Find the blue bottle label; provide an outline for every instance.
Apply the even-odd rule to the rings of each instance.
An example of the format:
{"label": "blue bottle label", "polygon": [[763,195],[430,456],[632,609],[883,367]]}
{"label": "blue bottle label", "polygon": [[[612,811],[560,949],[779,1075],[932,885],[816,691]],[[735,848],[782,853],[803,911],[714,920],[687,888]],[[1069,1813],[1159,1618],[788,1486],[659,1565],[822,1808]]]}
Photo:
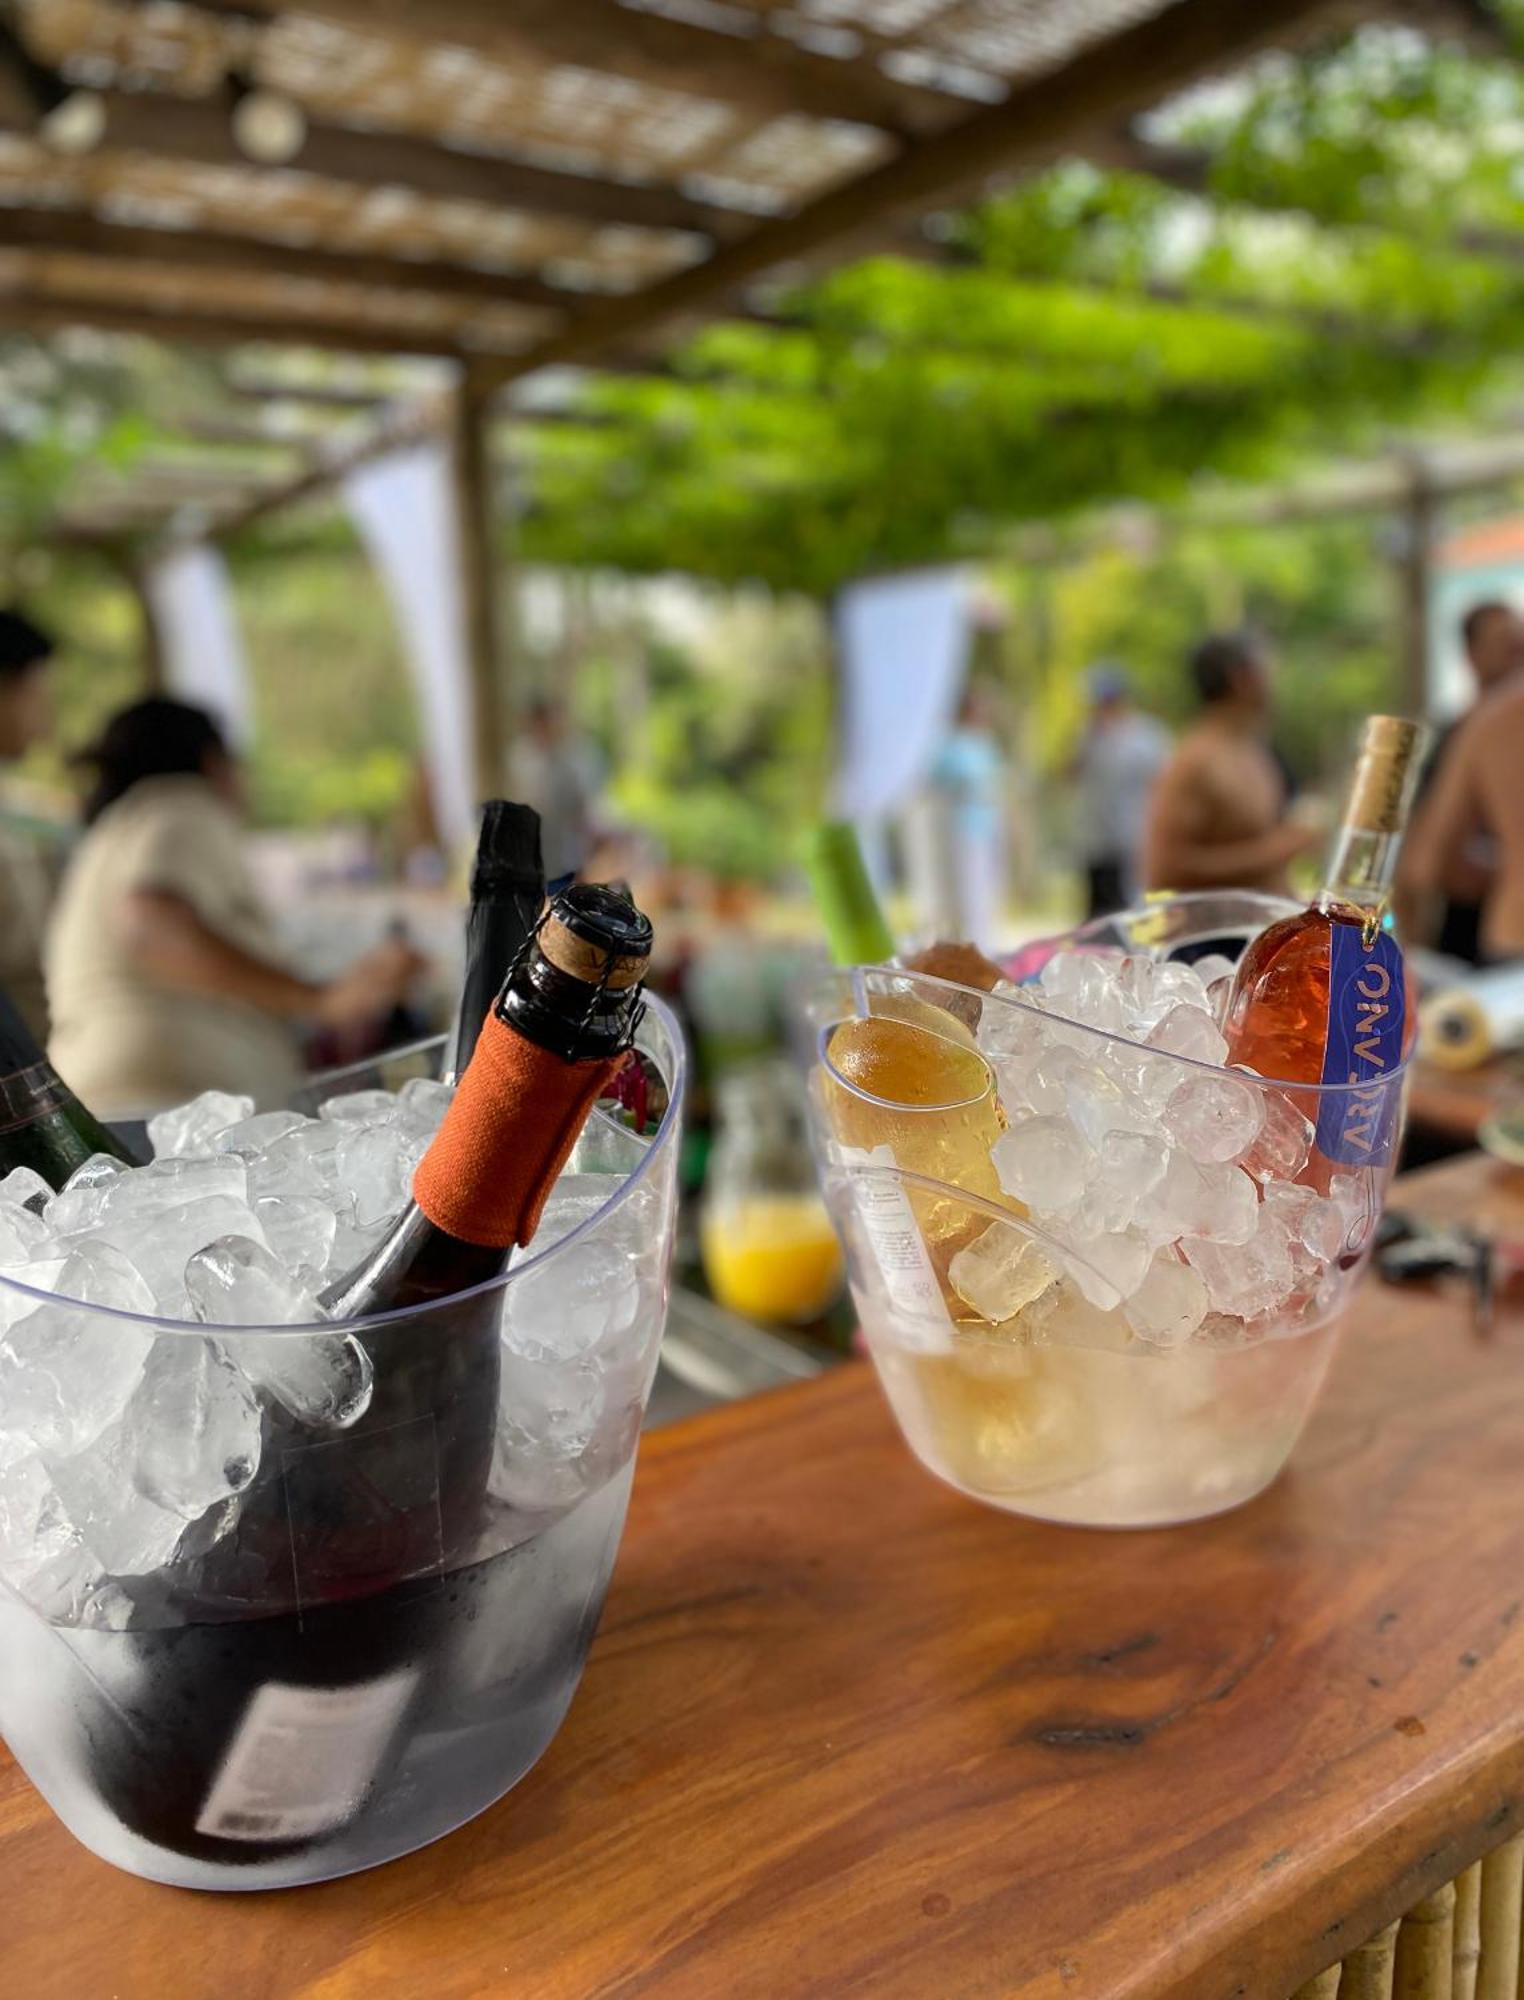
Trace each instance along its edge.
{"label": "blue bottle label", "polygon": [[1327,1159],[1341,1166],[1382,1166],[1391,1156],[1402,1094],[1387,1081],[1402,1061],[1406,999],[1403,959],[1395,939],[1384,929],[1367,945],[1358,926],[1335,922],[1331,927],[1331,956],[1328,1021],[1321,1083],[1368,1087],[1329,1092],[1321,1101],[1316,1130],[1317,1147]]}

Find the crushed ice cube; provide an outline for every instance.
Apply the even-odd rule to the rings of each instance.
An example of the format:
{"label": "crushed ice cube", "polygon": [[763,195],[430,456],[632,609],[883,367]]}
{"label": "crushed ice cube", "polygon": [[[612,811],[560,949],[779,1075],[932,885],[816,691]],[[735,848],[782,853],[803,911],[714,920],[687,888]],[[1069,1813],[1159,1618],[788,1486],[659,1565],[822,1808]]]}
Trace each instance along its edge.
{"label": "crushed ice cube", "polygon": [[168,1334],[156,1340],[144,1366],[143,1377],[123,1417],[123,1435],[136,1487],[148,1500],[187,1520],[196,1520],[212,1505],[242,1490],[254,1478],[260,1455],[261,1421],[257,1400],[241,1372],[210,1338]]}
{"label": "crushed ice cube", "polygon": [[255,1109],[253,1098],[214,1090],[201,1093],[189,1102],[159,1113],[148,1121],[148,1134],[156,1159],[184,1156],[208,1151],[215,1137],[227,1127],[248,1118]]}
{"label": "crushed ice cube", "polygon": [[499,1416],[490,1484],[494,1496],[525,1511],[548,1511],[565,1507],[583,1496],[589,1485],[579,1462],[592,1451],[604,1413],[608,1378],[588,1359],[561,1366],[530,1360],[505,1349],[499,1387]]}
{"label": "crushed ice cube", "polygon": [[40,1214],[53,1198],[53,1189],[45,1179],[33,1169],[23,1166],[11,1170],[0,1182],[0,1205],[15,1205]]}
{"label": "crushed ice cube", "polygon": [[1118,1132],[1144,1134],[1157,1133],[1157,1120],[1150,1106],[1097,1065],[1075,1069],[1066,1082],[1066,1105],[1070,1122],[1092,1148],[1098,1150],[1108,1134]]}
{"label": "crushed ice cube", "polygon": [[1141,1232],[1131,1229],[1109,1232],[1082,1229],[1071,1223],[1063,1228],[1064,1262],[1070,1279],[1091,1303],[1103,1310],[1111,1310],[1131,1296],[1141,1284],[1151,1261],[1152,1246]]}
{"label": "crushed ice cube", "polygon": [[635,1324],[641,1302],[635,1265],[626,1251],[607,1241],[590,1241],[579,1248],[579,1255],[547,1258],[510,1281],[502,1337],[506,1348],[531,1360],[579,1358],[609,1344]]}
{"label": "crushed ice cube", "polygon": [[346,1119],[335,1157],[338,1178],[351,1194],[356,1224],[363,1229],[382,1222],[399,1212],[409,1199],[412,1153],[402,1134],[392,1125],[374,1125]]}
{"label": "crushed ice cube", "polygon": [[404,1085],[397,1098],[397,1118],[402,1129],[411,1137],[429,1139],[436,1133],[454,1096],[454,1087],[439,1081],[422,1077],[411,1079]]}
{"label": "crushed ice cube", "polygon": [[[1312,1123],[1284,1091],[1256,1085],[1262,1108],[1261,1128],[1241,1161],[1242,1167],[1259,1181],[1292,1180],[1302,1171],[1310,1154],[1315,1129]],[[1245,1067],[1245,1075],[1254,1076],[1258,1073]]]}
{"label": "crushed ice cube", "polygon": [[1090,1027],[1115,1032],[1123,1027],[1126,1015],[1119,973],[1124,962],[1120,954],[1087,952],[1066,949],[1056,952],[1043,968],[1037,984],[1045,1007],[1062,1018]]}
{"label": "crushed ice cube", "polygon": [[1008,1108],[1024,1103],[1039,1116],[1065,1116],[1067,1112],[1067,1090],[1071,1078],[1084,1072],[1087,1066],[1083,1058],[1067,1044],[1048,1041],[1038,1045],[1034,1058],[1024,1063],[1014,1058],[1005,1059],[999,1070],[1002,1100]]}
{"label": "crushed ice cube", "polygon": [[11,1271],[36,1261],[47,1254],[54,1241],[53,1233],[47,1222],[30,1208],[13,1204],[2,1204],[0,1208],[0,1269]]}
{"label": "crushed ice cube", "polygon": [[1251,1321],[1274,1311],[1292,1290],[1294,1282],[1290,1233],[1283,1219],[1268,1207],[1260,1208],[1257,1228],[1248,1242],[1232,1245],[1191,1237],[1183,1245],[1186,1256],[1206,1284],[1213,1309]]}
{"label": "crushed ice cube", "polygon": [[83,1448],[119,1417],[139,1381],[153,1339],[149,1329],[73,1303],[137,1313],[151,1309],[152,1299],[132,1266],[106,1245],[83,1245],[60,1263],[56,1288],[62,1297],[41,1305],[11,1326],[0,1344],[0,1422],[6,1431],[20,1434],[39,1450],[68,1456]]}
{"label": "crushed ice cube", "polygon": [[1254,1183],[1236,1166],[1200,1165],[1181,1149],[1171,1151],[1162,1177],[1138,1205],[1137,1218],[1140,1229],[1159,1247],[1185,1236],[1201,1237],[1228,1245],[1246,1243],[1256,1230],[1259,1203]]}
{"label": "crushed ice cube", "polygon": [[997,1326],[1009,1320],[1043,1294],[1055,1280],[1058,1272],[1035,1241],[1010,1225],[994,1221],[978,1238],[958,1251],[949,1262],[948,1277],[959,1296],[985,1320]]}
{"label": "crushed ice cube", "polygon": [[1091,1154],[1065,1118],[1035,1117],[1014,1125],[994,1145],[990,1155],[1002,1188],[1037,1212],[1050,1213],[1071,1206],[1083,1192],[1091,1172]]}
{"label": "crushed ice cube", "polygon": [[1030,994],[1006,981],[1000,981],[994,988],[982,1010],[976,1036],[977,1046],[994,1065],[1005,1059],[1030,1057],[1043,1042],[1045,1023],[1043,1013],[1033,1004]]}
{"label": "crushed ice cube", "polygon": [[1224,1064],[1228,1045],[1207,1006],[1178,1000],[1149,1029],[1145,1039],[1151,1048],[1215,1067]]}
{"label": "crushed ice cube", "polygon": [[308,1122],[301,1114],[288,1110],[270,1110],[250,1117],[228,1126],[215,1137],[215,1150],[219,1153],[260,1153],[280,1138],[298,1129]]}
{"label": "crushed ice cube", "polygon": [[107,1222],[86,1238],[68,1239],[71,1249],[84,1241],[105,1242],[122,1253],[143,1277],[153,1297],[155,1310],[168,1316],[180,1317],[187,1300],[184,1281],[186,1263],[195,1252],[224,1235],[248,1235],[263,1244],[263,1229],[247,1204],[226,1195],[212,1195],[167,1208],[151,1207],[145,1215],[115,1209]]}
{"label": "crushed ice cube", "polygon": [[1048,1291],[1032,1310],[1029,1332],[1035,1344],[1093,1348],[1109,1351],[1123,1351],[1132,1344],[1132,1333],[1126,1318],[1117,1310],[1099,1308],[1071,1283],[1065,1282]]}
{"label": "crushed ice cube", "polygon": [[134,1457],[124,1420],[114,1425],[88,1449],[71,1457],[47,1460],[47,1470],[67,1518],[107,1574],[120,1577],[149,1574],[173,1562],[187,1530],[187,1517],[141,1490],[134,1477]]}
{"label": "crushed ice cube", "polygon": [[340,1184],[337,1168],[337,1149],[346,1128],[341,1121],[308,1121],[269,1146],[248,1163],[249,1190],[256,1199],[265,1196],[321,1200],[340,1216],[353,1213],[350,1192]]}
{"label": "crushed ice cube", "polygon": [[102,1215],[111,1186],[126,1172],[123,1163],[108,1155],[94,1154],[72,1173],[62,1189],[44,1210],[50,1227],[58,1234],[74,1232],[90,1226]]}
{"label": "crushed ice cube", "polygon": [[[245,1335],[223,1334],[221,1344],[251,1382],[274,1397],[290,1414],[305,1422],[335,1429],[350,1425],[368,1408],[373,1380],[370,1356],[355,1336],[345,1334],[288,1336],[263,1331]],[[186,1274],[187,1289],[198,1318],[209,1324],[263,1328],[312,1324],[324,1316],[315,1298],[291,1277],[271,1253],[249,1239],[231,1237],[208,1246],[189,1261]]]}
{"label": "crushed ice cube", "polygon": [[253,1202],[254,1211],[272,1252],[282,1265],[311,1289],[316,1289],[327,1272],[336,1237],[337,1221],[332,1209],[323,1201],[296,1195],[262,1195]]}
{"label": "crushed ice cube", "polygon": [[64,1555],[77,1539],[42,1457],[24,1450],[0,1459],[0,1576],[20,1591],[38,1569]]}
{"label": "crushed ice cube", "polygon": [[186,1289],[197,1318],[205,1323],[226,1326],[259,1327],[315,1323],[324,1317],[314,1298],[291,1276],[266,1247],[246,1237],[228,1235],[197,1250],[187,1262],[185,1273]]}
{"label": "crushed ice cube", "polygon": [[1186,1076],[1172,1092],[1164,1108],[1164,1124],[1172,1140],[1191,1154],[1198,1163],[1218,1164],[1236,1161],[1250,1147],[1260,1131],[1264,1115],[1258,1088],[1234,1076],[1197,1073]]}
{"label": "crushed ice cube", "polygon": [[387,1120],[392,1116],[396,1102],[392,1092],[380,1089],[366,1089],[330,1097],[320,1107],[320,1117],[325,1121],[345,1123],[375,1123]]}
{"label": "crushed ice cube", "polygon": [[1294,1244],[1301,1244],[1319,1267],[1333,1263],[1343,1251],[1348,1218],[1336,1201],[1319,1196],[1315,1189],[1300,1183],[1268,1183],[1264,1191],[1265,1204],[1285,1222]]}
{"label": "crushed ice cube", "polygon": [[1208,1311],[1208,1288],[1197,1271],[1168,1252],[1157,1253],[1142,1281],[1123,1307],[1128,1322],[1139,1339],[1154,1347],[1171,1348],[1182,1345],[1195,1333]]}

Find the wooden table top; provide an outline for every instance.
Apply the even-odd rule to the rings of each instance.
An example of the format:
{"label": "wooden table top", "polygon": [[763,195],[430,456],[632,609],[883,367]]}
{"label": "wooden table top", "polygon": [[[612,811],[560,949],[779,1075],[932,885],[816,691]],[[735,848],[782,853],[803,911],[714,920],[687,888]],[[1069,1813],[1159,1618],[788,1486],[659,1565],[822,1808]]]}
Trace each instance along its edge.
{"label": "wooden table top", "polygon": [[[1185,1529],[1120,1535],[1029,1525],[961,1499],[911,1462],[864,1366],[681,1423],[647,1440],[615,1583],[585,1679],[562,1734],[511,1798],[437,1846],[365,1876],[288,1893],[219,1897],[172,1891],[115,1872],[74,1844],[12,1765],[0,1769],[0,1992],[31,2000],[465,2000],[493,1992],[536,2000],[842,1999],[1276,2000],[1524,1822],[1524,1313],[1506,1311],[1489,1346],[1474,1342],[1459,1295],[1386,1291],[1370,1283],[1355,1310],[1326,1397],[1285,1479],[1245,1510]],[[1524,1181],[1474,1159],[1408,1180],[1404,1205],[1476,1209],[1514,1227],[1524,1216]]]}

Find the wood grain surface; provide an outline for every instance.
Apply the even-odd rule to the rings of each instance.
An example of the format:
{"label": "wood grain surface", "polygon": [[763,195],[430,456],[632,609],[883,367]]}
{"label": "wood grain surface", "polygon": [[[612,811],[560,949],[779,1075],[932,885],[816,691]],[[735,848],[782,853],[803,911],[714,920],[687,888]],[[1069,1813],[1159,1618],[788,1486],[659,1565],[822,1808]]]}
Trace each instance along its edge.
{"label": "wood grain surface", "polygon": [[[444,1843],[374,1873],[302,1891],[221,1898],[167,1890],[116,1873],[74,1844],[11,1764],[0,1770],[0,1990],[11,2000],[458,2000],[493,1993],[538,2000],[840,2000],[975,2000],[1278,2000],[1524,1824],[1524,1315],[1505,1312],[1492,1343],[1475,1343],[1459,1296],[1369,1287],[1356,1307],[1323,1405],[1280,1485],[1237,1514],[1172,1532],[1098,1533],[1023,1524],[944,1490],[909,1459],[865,1366],[686,1422],[648,1439],[604,1626],[566,1726],[542,1762],[510,1798]],[[1472,1204],[1524,1223],[1520,1189],[1477,1160],[1410,1179],[1407,1205]]]}

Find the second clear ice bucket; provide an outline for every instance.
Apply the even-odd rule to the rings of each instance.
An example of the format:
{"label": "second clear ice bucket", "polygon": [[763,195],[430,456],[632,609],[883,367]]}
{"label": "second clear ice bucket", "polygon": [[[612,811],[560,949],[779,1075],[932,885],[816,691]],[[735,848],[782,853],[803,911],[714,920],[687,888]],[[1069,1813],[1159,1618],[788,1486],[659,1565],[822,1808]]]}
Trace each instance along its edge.
{"label": "second clear ice bucket", "polygon": [[[885,966],[833,975],[814,998],[819,1050],[811,1088],[812,1123],[826,1198],[846,1248],[855,1302],[881,1383],[912,1450],[935,1473],[974,1499],[1058,1523],[1153,1526],[1206,1516],[1246,1501],[1278,1476],[1323,1384],[1349,1294],[1370,1250],[1400,1127],[1403,1072],[1357,1089],[1286,1083],[1227,1066],[1210,983],[1226,975],[1226,960],[1186,964],[1203,940],[1199,899],[1182,899],[1061,942],[1032,984],[981,992]],[[1261,899],[1259,910],[1234,910],[1236,942],[1287,907]],[[1370,1144],[1350,1149],[1333,1136],[1353,1119]]]}

